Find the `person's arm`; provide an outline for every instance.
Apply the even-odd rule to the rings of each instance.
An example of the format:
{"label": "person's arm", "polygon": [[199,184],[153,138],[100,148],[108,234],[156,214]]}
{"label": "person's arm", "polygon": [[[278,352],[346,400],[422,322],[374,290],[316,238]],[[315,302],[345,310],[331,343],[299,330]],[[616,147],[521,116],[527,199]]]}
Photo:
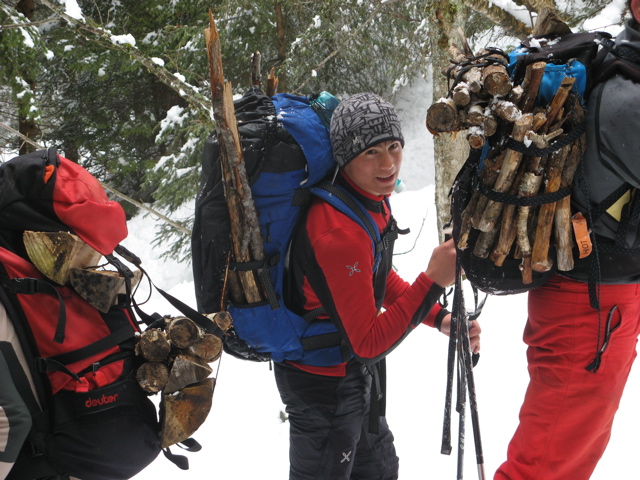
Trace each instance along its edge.
{"label": "person's arm", "polygon": [[[366,363],[373,362],[390,351],[412,330],[424,320],[437,302],[444,289],[423,273],[386,307],[383,313],[377,312],[373,282],[373,258],[371,241],[360,226],[341,224],[314,238],[312,244],[316,263],[321,268],[324,285],[320,288],[314,288],[323,305],[327,305],[336,312],[354,353],[359,360]],[[444,283],[448,285],[453,279],[455,267],[447,264],[455,260],[455,250],[448,246],[436,248],[428,269]]]}

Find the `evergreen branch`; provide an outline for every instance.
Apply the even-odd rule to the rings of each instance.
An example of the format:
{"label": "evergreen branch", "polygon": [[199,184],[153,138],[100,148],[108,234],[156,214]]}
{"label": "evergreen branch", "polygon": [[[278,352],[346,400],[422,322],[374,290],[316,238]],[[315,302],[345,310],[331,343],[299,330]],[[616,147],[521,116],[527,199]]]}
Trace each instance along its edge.
{"label": "evergreen branch", "polygon": [[[353,33],[346,38],[339,46],[312,69],[316,72],[320,70],[324,65],[346,47],[347,44],[352,40],[372,22],[379,13],[382,8],[398,0],[388,0],[386,1],[382,0],[377,6],[370,16],[363,22],[359,26]],[[316,76],[312,72],[292,93],[296,94],[308,83]]]}
{"label": "evergreen branch", "polygon": [[[186,234],[191,235],[192,231],[173,221],[164,215],[153,209],[141,203],[98,180],[102,187],[126,201],[156,216],[163,221],[178,230]],[[33,146],[37,149],[45,149],[46,147],[40,145],[30,138],[9,126],[3,123],[0,123],[0,127],[19,137],[25,142]]]}
{"label": "evergreen branch", "polygon": [[211,121],[211,114],[208,99],[195,90],[194,87],[182,81],[164,67],[155,63],[135,46],[128,44],[118,44],[113,42],[111,38],[111,34],[108,30],[104,29],[95,22],[83,15],[83,21],[77,19],[70,16],[63,12],[49,0],[41,0],[42,3],[53,11],[56,15],[75,26],[79,29],[89,33],[104,43],[106,48],[123,52],[129,55],[140,63],[145,67],[163,83],[177,92],[182,97],[204,118]]}
{"label": "evergreen branch", "polygon": [[[484,16],[503,29],[505,33],[522,40],[531,34],[531,28],[501,8],[497,6],[488,0],[463,0],[465,5],[478,13]],[[539,4],[546,3],[552,3],[549,1],[539,0],[533,3]]]}

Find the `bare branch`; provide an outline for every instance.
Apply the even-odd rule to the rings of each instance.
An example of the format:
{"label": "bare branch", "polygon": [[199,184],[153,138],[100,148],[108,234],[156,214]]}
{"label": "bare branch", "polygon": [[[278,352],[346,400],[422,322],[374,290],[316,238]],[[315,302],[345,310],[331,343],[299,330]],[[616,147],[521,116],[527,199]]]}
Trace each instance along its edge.
{"label": "bare branch", "polygon": [[[99,183],[107,190],[128,202],[156,216],[163,221],[180,231],[189,235],[191,235],[192,231],[173,221],[164,215],[149,207],[139,202],[111,187],[102,182]],[[46,147],[42,146],[35,142],[33,140],[7,125],[0,123],[0,128],[4,129],[19,137],[25,142],[30,144],[38,149],[45,149]]]}
{"label": "bare branch", "polygon": [[531,28],[520,21],[503,9],[498,7],[488,0],[463,0],[466,6],[483,15],[490,20],[504,29],[507,34],[520,39],[524,39],[531,34]]}

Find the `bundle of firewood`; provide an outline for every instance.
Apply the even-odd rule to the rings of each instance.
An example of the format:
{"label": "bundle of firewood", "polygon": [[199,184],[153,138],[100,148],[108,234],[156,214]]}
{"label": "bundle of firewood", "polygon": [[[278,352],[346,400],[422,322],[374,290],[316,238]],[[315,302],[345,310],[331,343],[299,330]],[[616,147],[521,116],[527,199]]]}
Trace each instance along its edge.
{"label": "bundle of firewood", "polygon": [[[143,361],[136,371],[136,378],[141,388],[151,394],[161,393],[161,443],[163,447],[171,446],[190,437],[205,420],[211,408],[215,378],[209,378],[214,371],[209,364],[219,359],[222,353],[222,340],[217,336],[206,332],[189,318],[181,316],[165,319],[161,328],[148,328],[137,338],[136,353]],[[231,318],[225,311],[208,316],[225,332],[231,324]]]}
{"label": "bundle of firewood", "polygon": [[[544,61],[527,65],[521,85],[512,85],[505,67],[504,55],[495,50],[487,50],[473,56],[452,46],[452,67],[443,73],[456,80],[447,97],[433,104],[427,114],[427,127],[431,133],[466,131],[470,146],[475,149],[483,147],[490,136],[497,135],[490,143],[492,149],[484,161],[480,175],[481,189],[474,191],[463,213],[457,243],[459,249],[473,248],[475,256],[491,259],[497,266],[502,266],[508,255],[521,260],[522,282],[528,285],[532,280],[532,271],[546,272],[554,265],[549,257],[550,244],[555,241],[558,270],[567,271],[573,269],[572,244],[572,224],[569,195],[555,201],[548,195],[540,206],[531,199],[542,194],[552,194],[571,185],[585,146],[585,135],[578,133],[585,116],[580,101],[570,92],[576,79],[567,77],[563,80],[552,101],[544,107],[534,107],[546,65]],[[480,231],[473,246],[468,243],[473,228]],[[530,154],[529,145],[538,148]],[[490,198],[479,190],[491,193]]]}

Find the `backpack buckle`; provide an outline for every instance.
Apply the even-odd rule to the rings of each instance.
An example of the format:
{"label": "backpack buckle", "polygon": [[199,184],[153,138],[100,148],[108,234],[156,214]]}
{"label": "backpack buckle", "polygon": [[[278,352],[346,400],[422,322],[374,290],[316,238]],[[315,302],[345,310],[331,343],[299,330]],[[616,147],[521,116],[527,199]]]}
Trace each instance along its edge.
{"label": "backpack buckle", "polygon": [[17,279],[12,279],[9,285],[9,290],[11,294],[23,294],[32,295],[37,293],[37,284],[38,280],[33,278],[19,278]]}

